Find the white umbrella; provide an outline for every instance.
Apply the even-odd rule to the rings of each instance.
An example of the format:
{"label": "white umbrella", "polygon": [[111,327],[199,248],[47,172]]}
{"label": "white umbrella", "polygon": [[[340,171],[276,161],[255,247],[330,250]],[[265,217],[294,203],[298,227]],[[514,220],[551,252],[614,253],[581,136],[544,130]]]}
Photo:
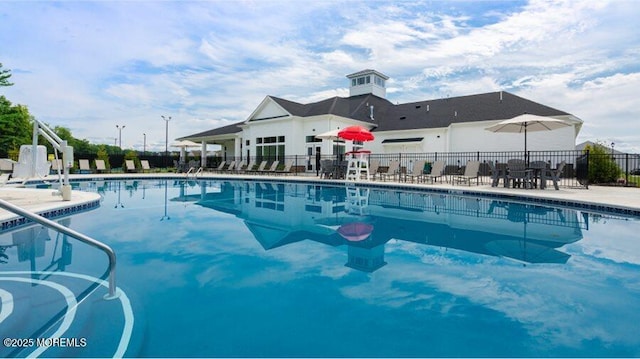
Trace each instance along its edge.
{"label": "white umbrella", "polygon": [[529,114],[524,114],[500,122],[484,129],[493,132],[516,133],[524,133],[524,150],[527,151],[527,132],[538,131],[549,131],[569,126],[571,126],[571,124],[565,121],[553,118]]}
{"label": "white umbrella", "polygon": [[189,140],[184,140],[180,141],[176,141],[169,146],[174,147],[186,148],[189,147],[198,147],[201,145],[199,144]]}
{"label": "white umbrella", "polygon": [[316,135],[315,137],[319,139],[326,140],[336,140],[340,139],[338,135],[338,132],[341,130],[339,129],[335,129]]}
{"label": "white umbrella", "polygon": [[169,146],[174,147],[179,147],[180,149],[180,159],[183,160],[186,156],[186,148],[191,147],[200,147],[201,145],[192,141],[188,140],[184,140],[180,141],[176,141]]}

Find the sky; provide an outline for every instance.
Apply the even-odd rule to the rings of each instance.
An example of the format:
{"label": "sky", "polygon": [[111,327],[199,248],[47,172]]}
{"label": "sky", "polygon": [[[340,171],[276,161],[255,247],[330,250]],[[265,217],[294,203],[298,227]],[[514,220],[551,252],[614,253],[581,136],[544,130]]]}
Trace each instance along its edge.
{"label": "sky", "polygon": [[76,137],[95,143],[118,144],[126,148],[164,151],[166,135],[170,143],[177,138],[245,120],[267,95],[306,104],[335,96],[347,97],[349,84],[346,75],[365,69],[375,69],[390,77],[387,83],[387,99],[401,103],[492,92],[506,91],[572,114],[585,121],[576,143],[588,140],[615,145],[616,150],[640,153],[640,128],[638,98],[640,91],[640,4],[632,0],[592,1],[260,1],[0,1],[0,63],[12,73],[13,87],[0,87],[0,94],[15,104],[27,105],[31,114],[53,127],[64,126]]}

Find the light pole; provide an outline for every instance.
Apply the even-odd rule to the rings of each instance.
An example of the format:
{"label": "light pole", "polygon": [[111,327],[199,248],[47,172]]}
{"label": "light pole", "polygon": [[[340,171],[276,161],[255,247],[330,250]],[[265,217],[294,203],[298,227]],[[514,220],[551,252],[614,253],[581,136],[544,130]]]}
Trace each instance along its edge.
{"label": "light pole", "polygon": [[615,144],[613,141],[611,144],[611,155],[613,159],[614,157],[614,148]]}
{"label": "light pole", "polygon": [[122,148],[121,143],[121,137],[122,129],[126,128],[125,127],[125,125],[119,126],[121,125],[116,125],[117,130],[118,128],[119,134],[119,147]]}
{"label": "light pole", "polygon": [[146,133],[143,133],[143,155],[146,155]]}
{"label": "light pole", "polygon": [[168,124],[171,119],[171,116],[166,117],[163,115],[161,115],[162,118],[165,122],[165,167],[168,167]]}

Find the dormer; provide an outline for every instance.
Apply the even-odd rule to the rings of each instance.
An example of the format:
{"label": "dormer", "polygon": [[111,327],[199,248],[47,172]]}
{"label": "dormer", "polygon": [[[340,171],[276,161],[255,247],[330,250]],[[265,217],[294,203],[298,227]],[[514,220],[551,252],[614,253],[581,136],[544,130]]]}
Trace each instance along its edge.
{"label": "dormer", "polygon": [[390,78],[385,75],[375,70],[368,69],[345,76],[350,80],[350,97],[365,94],[372,94],[382,98],[386,98],[386,93],[385,82]]}

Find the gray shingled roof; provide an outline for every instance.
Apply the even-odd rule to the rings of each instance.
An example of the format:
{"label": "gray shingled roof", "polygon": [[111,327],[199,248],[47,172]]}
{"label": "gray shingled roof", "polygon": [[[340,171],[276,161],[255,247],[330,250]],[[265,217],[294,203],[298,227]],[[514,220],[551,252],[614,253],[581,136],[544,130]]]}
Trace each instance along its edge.
{"label": "gray shingled roof", "polygon": [[555,116],[570,115],[567,113],[503,91],[481,94],[424,101],[397,105],[393,105],[385,112],[385,116],[376,116],[377,127],[374,131],[381,131],[447,127],[453,123],[458,123],[508,119],[526,113],[544,116]]}
{"label": "gray shingled roof", "polygon": [[205,131],[191,135],[186,136],[178,139],[179,140],[190,139],[200,137],[207,137],[216,135],[231,134],[239,132],[243,130],[238,126],[244,124],[244,120],[233,124]]}
{"label": "gray shingled roof", "polygon": [[[443,128],[455,123],[508,119],[526,113],[544,116],[561,116],[570,114],[515,95],[508,92],[503,91],[465,96],[447,98],[395,105],[389,101],[371,94],[367,94],[349,97],[335,97],[313,103],[303,104],[271,96],[271,98],[293,116],[306,117],[327,114],[331,114],[370,123],[377,126],[373,131],[406,130],[428,128]],[[183,138],[201,137],[241,132],[239,125],[244,122],[234,124],[188,136]],[[369,117],[373,106],[373,120]]]}

